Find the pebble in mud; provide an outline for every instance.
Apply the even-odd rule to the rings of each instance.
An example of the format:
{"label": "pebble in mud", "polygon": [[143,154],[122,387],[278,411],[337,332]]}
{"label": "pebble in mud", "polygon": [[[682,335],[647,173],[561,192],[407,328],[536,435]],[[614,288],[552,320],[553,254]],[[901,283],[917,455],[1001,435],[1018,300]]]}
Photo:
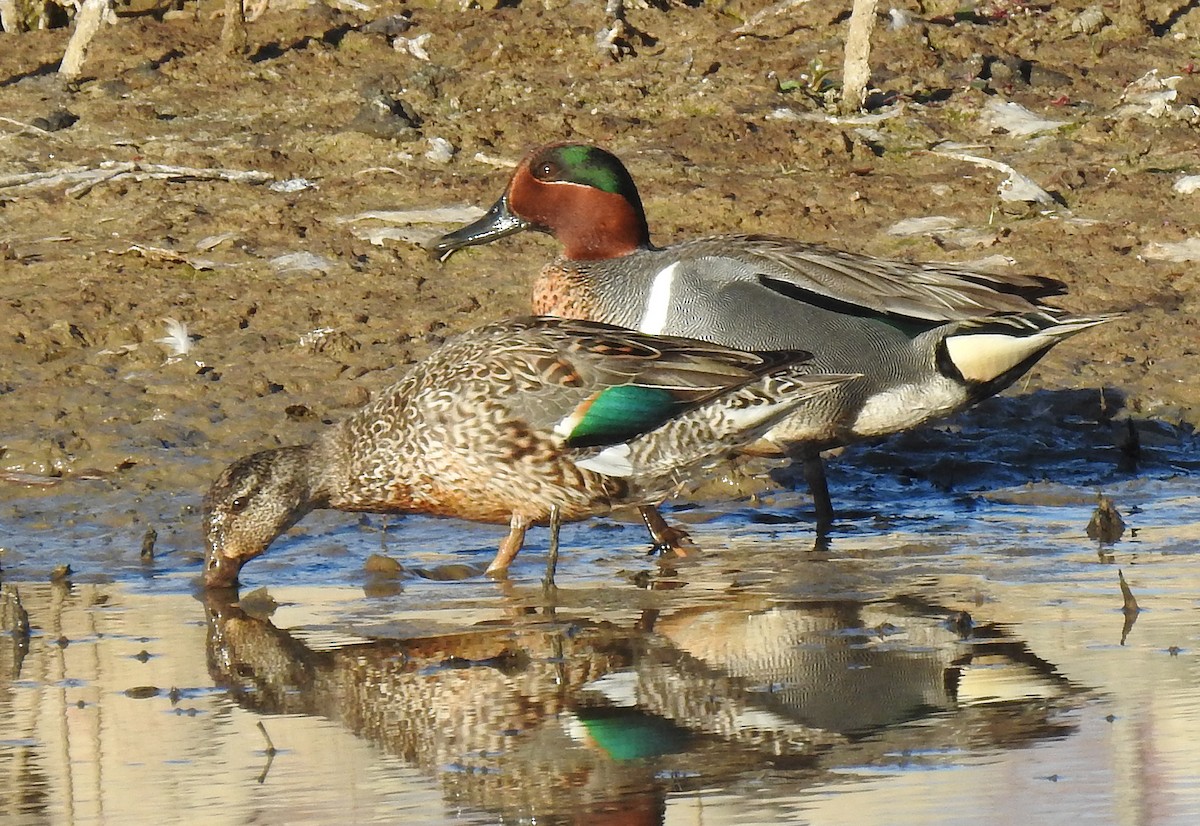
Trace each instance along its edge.
{"label": "pebble in mud", "polygon": [[372,137],[388,139],[413,139],[419,136],[420,119],[411,105],[404,100],[395,98],[383,92],[377,92],[369,96],[347,128],[351,131],[363,133]]}
{"label": "pebble in mud", "polygon": [[1071,32],[1089,35],[1096,34],[1109,24],[1109,19],[1100,5],[1094,5],[1087,8],[1071,20],[1070,27]]}
{"label": "pebble in mud", "polygon": [[380,34],[389,39],[408,31],[412,27],[411,12],[391,15],[377,19],[363,26],[362,31],[373,34]]}
{"label": "pebble in mud", "polygon": [[131,699],[146,699],[158,696],[161,692],[161,689],[155,686],[136,686],[125,690],[124,694]]}
{"label": "pebble in mud", "polygon": [[392,557],[380,554],[373,554],[364,562],[364,569],[367,573],[379,576],[393,577],[402,574],[404,569],[401,563]]}
{"label": "pebble in mud", "polygon": [[45,132],[56,132],[70,127],[80,120],[78,116],[66,109],[57,109],[43,117],[37,117],[31,121],[31,125]]}

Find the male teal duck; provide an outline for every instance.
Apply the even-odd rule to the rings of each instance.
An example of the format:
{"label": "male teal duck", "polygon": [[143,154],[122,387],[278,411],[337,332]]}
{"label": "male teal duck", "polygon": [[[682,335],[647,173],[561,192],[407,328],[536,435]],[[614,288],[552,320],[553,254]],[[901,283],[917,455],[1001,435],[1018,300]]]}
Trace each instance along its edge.
{"label": "male teal duck", "polygon": [[519,163],[503,195],[480,220],[433,241],[430,248],[440,259],[465,246],[485,243],[526,229],[551,233],[563,247],[561,256],[542,270],[534,284],[534,313],[608,322],[648,333],[682,335],[749,350],[797,348],[813,351],[813,370],[863,375],[815,398],[766,435],[771,446],[801,460],[814,498],[818,530],[828,529],[834,517],[820,451],[900,431],[965,408],[1008,387],[1060,341],[1112,317],[1070,317],[1037,301],[1066,290],[1060,281],[1042,276],[997,276],[950,264],[885,260],[785,238],[761,235],[708,236],[662,248],[652,245],[640,196],[628,171],[613,154],[591,145],[555,144],[535,149]]}
{"label": "male teal duck", "polygon": [[[528,318],[492,324],[452,338],[371,403],[326,431],[312,444],[267,450],[240,459],[222,472],[204,499],[205,581],[209,587],[233,586],[244,563],[264,553],[276,538],[315,508],[387,513],[416,512],[511,525],[488,572],[502,572],[518,554],[529,526],[553,519],[580,520],[620,505],[656,506],[688,478],[763,433],[805,401],[856,377],[808,374],[808,353],[793,350],[755,354],[688,339],[647,335],[604,324],[555,318]],[[668,530],[654,511],[646,512],[647,526]]]}

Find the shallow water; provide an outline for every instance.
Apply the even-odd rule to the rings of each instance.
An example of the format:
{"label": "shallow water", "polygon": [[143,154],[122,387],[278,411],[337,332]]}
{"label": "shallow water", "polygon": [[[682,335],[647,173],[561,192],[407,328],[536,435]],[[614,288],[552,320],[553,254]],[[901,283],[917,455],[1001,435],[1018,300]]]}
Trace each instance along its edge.
{"label": "shallow water", "polygon": [[[316,514],[244,572],[241,602],[198,595],[197,505],[203,482],[181,481],[181,491],[129,490],[89,480],[40,489],[11,484],[0,488],[6,609],[12,614],[18,593],[32,631],[0,635],[0,811],[15,823],[305,822],[714,824],[739,823],[1193,823],[1200,819],[1200,777],[1194,770],[1200,731],[1200,614],[1196,549],[1200,533],[1200,461],[1191,433],[1143,421],[1136,465],[1119,447],[1126,426],[1074,417],[1063,398],[999,400],[949,426],[858,449],[833,467],[834,494],[844,518],[828,547],[814,548],[803,495],[782,489],[755,501],[676,509],[705,553],[664,568],[647,556],[639,527],[608,519],[567,526],[555,594],[541,589],[544,536],[537,535],[505,583],[478,576],[502,530],[450,521]],[[1130,530],[1111,547],[1088,540],[1084,532],[1100,487],[1125,514]],[[406,566],[395,579],[364,573],[363,558],[382,550]],[[1119,570],[1143,609],[1134,617],[1122,613]],[[139,561],[142,534],[153,526],[158,536],[154,561]],[[74,566],[69,582],[48,583],[47,572],[61,561]]]}

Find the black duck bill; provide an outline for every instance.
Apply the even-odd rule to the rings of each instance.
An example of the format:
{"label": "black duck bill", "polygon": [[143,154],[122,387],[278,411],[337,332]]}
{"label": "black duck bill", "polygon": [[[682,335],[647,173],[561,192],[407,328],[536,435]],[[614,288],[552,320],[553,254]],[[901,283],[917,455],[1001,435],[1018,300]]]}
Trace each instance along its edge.
{"label": "black duck bill", "polygon": [[532,223],[521,218],[511,212],[508,205],[508,193],[504,194],[483,216],[474,222],[450,233],[444,235],[429,244],[426,248],[440,261],[445,261],[454,251],[468,246],[485,244],[500,238],[526,230],[535,228]]}

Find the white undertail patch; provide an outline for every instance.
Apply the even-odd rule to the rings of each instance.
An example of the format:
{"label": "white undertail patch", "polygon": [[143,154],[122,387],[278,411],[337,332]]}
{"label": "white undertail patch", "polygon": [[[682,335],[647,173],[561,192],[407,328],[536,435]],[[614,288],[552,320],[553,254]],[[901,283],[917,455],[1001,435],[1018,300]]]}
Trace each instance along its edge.
{"label": "white undertail patch", "polygon": [[1053,344],[1059,336],[1042,333],[1026,336],[1015,336],[994,333],[986,334],[953,335],[946,339],[947,352],[952,362],[966,380],[981,383],[989,382],[1004,374],[1034,354]]}
{"label": "white undertail patch", "polygon": [[641,332],[648,334],[661,334],[665,329],[671,305],[674,282],[680,262],[675,261],[656,274],[652,282],[644,313],[636,328]]}
{"label": "white undertail patch", "polygon": [[1109,315],[1067,319],[1030,335],[1010,335],[1001,333],[953,334],[945,340],[947,353],[955,366],[968,381],[988,382],[1002,375],[1033,355],[1081,331],[1113,320],[1117,316]]}

